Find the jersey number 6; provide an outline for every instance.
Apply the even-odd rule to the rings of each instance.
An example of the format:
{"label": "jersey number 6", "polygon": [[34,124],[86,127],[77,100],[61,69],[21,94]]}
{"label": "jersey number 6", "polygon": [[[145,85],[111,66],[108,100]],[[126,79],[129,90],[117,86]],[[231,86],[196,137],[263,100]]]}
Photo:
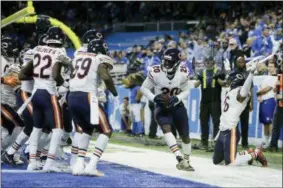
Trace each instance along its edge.
{"label": "jersey number 6", "polygon": [[223,111],[226,112],[227,112],[229,108],[229,104],[228,101],[230,98],[231,97],[227,96],[224,101],[224,107]]}
{"label": "jersey number 6", "polygon": [[71,79],[75,78],[76,76],[80,79],[82,79],[86,76],[87,76],[90,69],[91,64],[92,60],[91,58],[87,58],[83,59],[84,58],[80,58],[78,59],[77,59],[76,63],[75,68],[71,76]]}

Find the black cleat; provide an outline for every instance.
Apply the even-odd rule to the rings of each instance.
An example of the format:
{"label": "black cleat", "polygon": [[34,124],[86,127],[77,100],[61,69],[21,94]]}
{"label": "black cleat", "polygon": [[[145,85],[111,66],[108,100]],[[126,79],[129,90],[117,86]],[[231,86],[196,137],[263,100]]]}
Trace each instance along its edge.
{"label": "black cleat", "polygon": [[12,165],[16,165],[16,162],[14,160],[14,155],[9,155],[6,151],[2,154],[1,158],[4,163]]}

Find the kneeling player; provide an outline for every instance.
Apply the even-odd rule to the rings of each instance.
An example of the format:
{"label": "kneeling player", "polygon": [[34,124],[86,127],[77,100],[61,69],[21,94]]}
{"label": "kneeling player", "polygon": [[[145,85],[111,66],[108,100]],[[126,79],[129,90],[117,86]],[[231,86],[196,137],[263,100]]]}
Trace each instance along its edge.
{"label": "kneeling player", "polygon": [[[164,138],[167,144],[171,150],[175,155],[178,162],[177,167],[180,170],[190,171],[194,171],[193,167],[189,164],[189,157],[191,153],[191,146],[189,134],[189,129],[187,111],[182,101],[188,97],[189,93],[189,73],[187,67],[180,66],[179,49],[169,49],[164,52],[162,64],[161,65],[153,66],[150,70],[146,79],[143,84],[141,88],[141,92],[151,101],[156,102],[155,116],[156,122],[160,125],[162,129],[164,134]],[[180,152],[175,138],[171,131],[171,127],[173,122],[177,129],[182,140],[182,146],[184,154],[184,158]],[[154,87],[155,96],[151,91]]]}
{"label": "kneeling player", "polygon": [[242,72],[234,72],[230,74],[228,80],[228,84],[230,81],[230,90],[227,94],[224,102],[224,106],[222,114],[220,118],[220,129],[218,137],[215,145],[213,159],[213,164],[218,164],[225,160],[225,165],[232,165],[251,164],[254,159],[260,162],[263,166],[267,166],[267,162],[260,148],[255,150],[251,149],[247,151],[241,152],[237,152],[237,144],[240,138],[240,134],[237,125],[239,121],[241,113],[245,108],[249,100],[250,96],[250,91],[253,79],[253,72],[256,67],[255,63],[251,68],[251,71],[246,79]]}

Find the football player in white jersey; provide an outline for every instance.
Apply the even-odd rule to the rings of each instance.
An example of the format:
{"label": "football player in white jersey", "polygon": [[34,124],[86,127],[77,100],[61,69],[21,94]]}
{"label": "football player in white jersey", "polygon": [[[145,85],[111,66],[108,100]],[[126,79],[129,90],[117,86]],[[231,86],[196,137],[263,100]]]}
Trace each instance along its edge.
{"label": "football player in white jersey", "polygon": [[[32,114],[33,116],[32,109],[32,103],[29,103],[26,109],[23,111],[22,115],[23,121],[24,119],[25,126],[21,133],[20,133],[15,141],[6,151],[2,156],[4,162],[13,162],[14,155],[19,149],[28,139],[32,131],[33,127],[33,119]],[[31,95],[33,89],[34,81],[32,80],[26,80],[21,82],[21,89],[18,90],[17,95],[17,107],[20,108],[28,99]],[[33,60],[34,51],[33,49],[29,49],[24,51],[26,52],[24,53],[21,61],[23,62],[22,66],[26,66],[28,62],[29,62]],[[45,41],[44,40],[46,36],[47,35],[42,35],[39,39],[38,45],[46,45]],[[41,136],[44,137],[44,135]],[[46,134],[45,137],[47,136]]]}
{"label": "football player in white jersey", "polygon": [[[155,102],[156,106],[155,113],[155,118],[159,126],[161,126],[162,130],[164,134],[164,138],[167,144],[176,157],[178,163],[176,167],[180,170],[190,171],[194,171],[194,169],[190,164],[189,157],[191,154],[191,144],[189,135],[189,131],[188,118],[187,111],[182,101],[188,98],[190,89],[189,88],[189,72],[187,68],[183,66],[180,66],[180,54],[179,50],[174,48],[175,49],[169,49],[164,52],[163,57],[162,64],[160,65],[153,66],[150,70],[146,79],[141,87],[141,91],[150,101]],[[180,152],[175,138],[171,131],[171,127],[173,122],[177,129],[182,140],[182,146],[184,155]],[[154,87],[154,93],[150,92]]]}
{"label": "football player in white jersey", "polygon": [[63,46],[65,36],[59,27],[51,27],[47,32],[46,42],[48,46],[38,46],[34,48],[34,54],[33,61],[29,62],[21,71],[20,78],[22,80],[27,80],[34,79],[34,88],[32,93],[33,115],[33,130],[30,136],[30,150],[28,170],[39,170],[36,160],[36,154],[38,146],[38,142],[41,132],[41,130],[45,124],[46,121],[52,130],[52,136],[49,149],[47,160],[43,167],[43,171],[52,172],[61,171],[55,164],[55,154],[58,147],[59,146],[63,131],[62,116],[61,109],[57,97],[57,85],[66,85],[61,75],[62,64],[58,60],[57,58],[62,55],[66,56],[66,52]]}
{"label": "football player in white jersey", "polygon": [[16,41],[11,38],[7,37],[1,37],[1,67],[2,65],[1,72],[1,139],[2,141],[1,146],[1,150],[4,150],[14,141],[24,125],[24,123],[16,112],[16,97],[15,90],[19,87],[20,83],[18,79],[18,74],[20,70],[20,65],[14,63],[18,53],[16,45]]}
{"label": "football player in white jersey", "polygon": [[[233,165],[252,164],[254,159],[259,162],[264,166],[267,166],[267,161],[262,153],[261,149],[252,150],[251,148],[247,151],[237,152],[237,144],[240,139],[240,134],[237,125],[240,119],[240,116],[242,112],[246,107],[251,95],[250,91],[251,89],[253,78],[253,73],[257,67],[255,62],[249,69],[250,73],[246,79],[245,78],[244,72],[237,71],[230,73],[228,78],[227,83],[230,87],[225,97],[224,105],[222,113],[220,119],[220,130],[216,138],[217,139],[214,150],[213,161],[214,164],[219,164],[224,160],[226,165]],[[244,58],[243,56],[238,58]]]}
{"label": "football player in white jersey", "polygon": [[[109,122],[106,114],[103,110],[103,108],[98,101],[98,86],[100,85],[100,81],[103,80],[106,86],[114,96],[118,96],[114,83],[109,73],[109,72],[113,67],[113,61],[109,56],[105,55],[108,51],[106,43],[102,40],[93,40],[89,43],[87,52],[78,52],[73,62],[75,69],[72,74],[70,82],[70,93],[68,97],[68,105],[72,115],[75,124],[82,134],[76,132],[75,137],[78,136],[78,155],[75,163],[71,170],[74,175],[80,175],[103,176],[103,174],[97,170],[97,164],[107,145],[109,139],[112,133],[112,128]],[[90,161],[85,168],[84,165],[84,160],[88,147],[91,136],[95,127],[97,127],[100,133],[101,133],[96,141],[94,151]]]}

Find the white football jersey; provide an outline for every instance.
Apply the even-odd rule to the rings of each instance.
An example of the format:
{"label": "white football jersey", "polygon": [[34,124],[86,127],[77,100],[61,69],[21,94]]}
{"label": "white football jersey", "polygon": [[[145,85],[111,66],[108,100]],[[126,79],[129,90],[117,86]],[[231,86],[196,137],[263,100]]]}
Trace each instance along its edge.
{"label": "white football jersey", "polygon": [[7,70],[7,69],[11,63],[5,58],[3,57],[5,56],[1,56],[1,77],[4,76],[4,75]]}
{"label": "white football jersey", "polygon": [[151,81],[154,86],[154,91],[155,95],[162,93],[168,94],[169,92],[170,96],[178,95],[184,88],[184,86],[187,86],[189,79],[189,70],[184,66],[179,66],[177,70],[176,71],[175,76],[171,80],[168,78],[166,73],[161,70],[161,65],[157,65],[151,67],[148,73],[147,79]]}
{"label": "white football jersey", "polygon": [[95,55],[97,54],[84,52],[79,52],[72,62],[75,69],[71,77],[70,84],[70,92],[75,91],[90,92],[96,95],[97,97],[97,89],[101,82],[101,81],[97,74],[98,68],[101,63],[105,63],[109,64],[113,66],[113,59],[108,56],[101,54]]}
{"label": "white football jersey", "polygon": [[74,53],[74,57],[76,57],[77,56],[79,52],[87,52],[87,46],[83,46],[85,45],[82,46],[75,51]]}
{"label": "white football jersey", "polygon": [[[28,80],[20,82],[22,83],[21,86],[21,90],[25,91],[26,92],[31,93],[33,89],[34,83],[34,81],[32,80]],[[29,49],[29,50],[25,52],[23,59],[23,65],[21,66],[26,66],[28,62],[32,61],[33,59],[34,54],[34,50],[33,49]]]}
{"label": "white football jersey", "polygon": [[223,131],[236,127],[240,119],[240,116],[243,111],[246,107],[250,97],[250,93],[246,99],[241,103],[237,100],[237,96],[240,91],[241,87],[238,87],[228,92],[225,97],[224,106],[222,109],[222,113],[220,119],[220,130]]}
{"label": "white football jersey", "polygon": [[34,80],[34,88],[37,89],[46,89],[49,93],[53,95],[57,95],[56,81],[53,79],[52,74],[52,69],[55,64],[58,60],[57,59],[60,55],[64,55],[67,56],[66,52],[64,48],[57,48],[46,46],[38,46],[34,48],[33,64],[34,70],[33,76]]}

